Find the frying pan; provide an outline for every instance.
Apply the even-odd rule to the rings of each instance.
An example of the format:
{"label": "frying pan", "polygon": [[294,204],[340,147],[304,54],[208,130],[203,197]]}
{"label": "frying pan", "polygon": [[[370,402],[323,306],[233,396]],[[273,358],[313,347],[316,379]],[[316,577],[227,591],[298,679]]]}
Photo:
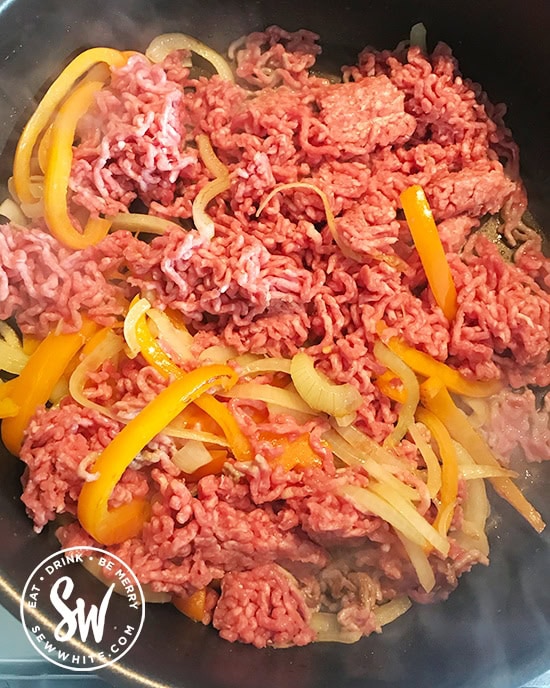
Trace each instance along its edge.
{"label": "frying pan", "polygon": [[[442,39],[453,47],[464,74],[483,84],[493,101],[504,101],[510,106],[507,121],[521,147],[523,175],[530,195],[530,207],[542,226],[550,227],[550,203],[546,200],[550,173],[549,124],[550,4],[545,0],[447,0],[342,0],[254,0],[78,0],[3,0],[0,4],[0,124],[0,179],[7,179],[17,134],[49,80],[78,50],[97,45],[143,49],[156,33],[183,30],[222,51],[234,37],[276,23],[290,30],[305,27],[321,34],[324,51],[320,68],[332,72],[342,63],[352,63],[357,52],[368,43],[381,48],[392,47],[407,34],[411,25],[423,20],[431,43]],[[121,662],[101,670],[100,676],[115,686],[183,686],[191,688],[372,688],[437,687],[442,688],[514,688],[550,668],[550,535],[538,536],[500,500],[495,508],[499,528],[490,529],[491,566],[474,568],[446,603],[415,607],[379,635],[350,646],[327,644],[281,650],[261,650],[220,640],[212,629],[191,623],[169,605],[148,605],[144,628],[135,646]],[[34,534],[19,499],[21,465],[2,448],[0,466],[0,601],[15,615],[26,577],[57,545],[51,533]],[[527,495],[549,521],[550,465],[533,468],[523,486]],[[88,586],[100,585],[90,578]]]}

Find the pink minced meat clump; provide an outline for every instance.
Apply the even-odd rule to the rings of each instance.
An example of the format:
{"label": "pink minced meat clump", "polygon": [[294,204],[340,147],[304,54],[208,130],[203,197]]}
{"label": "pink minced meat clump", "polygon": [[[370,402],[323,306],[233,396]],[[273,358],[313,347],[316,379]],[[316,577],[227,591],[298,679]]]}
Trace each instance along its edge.
{"label": "pink minced meat clump", "polygon": [[[101,325],[112,326],[136,294],[144,293],[156,308],[178,311],[194,334],[193,359],[214,344],[230,345],[238,351],[289,357],[306,345],[317,366],[336,382],[354,384],[364,397],[355,425],[381,443],[395,424],[398,408],[373,382],[382,369],[373,356],[377,324],[384,321],[392,334],[476,379],[499,379],[514,386],[550,384],[550,263],[532,234],[507,263],[489,241],[473,233],[486,213],[502,215],[504,236],[514,244],[527,201],[520,179],[517,147],[503,121],[504,107],[492,105],[479,86],[463,78],[449,48],[441,44],[428,56],[417,47],[380,52],[367,47],[354,66],[344,67],[342,84],[310,73],[320,49],[315,33],[270,27],[236,42],[228,51],[235,64],[237,83],[191,75],[181,51],[154,65],[138,53],[113,75],[80,125],[70,181],[71,202],[95,216],[144,211],[182,223],[147,243],[125,231],[115,232],[93,247],[76,253],[61,246],[38,221],[30,230],[7,224],[0,228],[0,319],[15,317],[23,333],[44,336],[49,330],[78,331],[84,313]],[[448,556],[428,553],[437,585],[426,594],[395,531],[383,519],[362,512],[339,492],[342,485],[367,485],[370,477],[357,468],[337,468],[321,439],[328,423],[318,418],[301,424],[295,418],[269,413],[261,402],[232,400],[229,407],[252,446],[256,458],[246,465],[230,458],[223,474],[190,483],[173,461],[177,446],[172,438],[160,434],[133,460],[110,499],[112,507],[138,496],[152,500],[152,516],[140,535],[112,548],[152,591],[185,596],[210,585],[204,623],[212,621],[223,637],[264,646],[308,643],[315,639],[309,620],[318,609],[336,614],[343,632],[379,632],[374,605],[404,595],[422,603],[445,598],[456,587],[459,575],[488,558],[481,552],[462,549],[453,539]],[[56,408],[38,410],[25,436],[20,458],[26,463],[23,500],[38,532],[59,514],[75,514],[78,496],[95,457],[122,425],[68,400]],[[433,299],[400,209],[399,194],[411,184],[422,184],[430,201],[458,291],[458,316],[450,323]],[[548,455],[548,405],[537,411],[534,395],[507,391],[490,402],[487,439],[504,456],[520,446],[532,461]],[[168,383],[139,356],[118,366],[111,360],[89,375],[84,395],[128,421]],[[211,241],[188,229],[194,197],[212,179],[195,146],[198,134],[207,134],[216,154],[230,171],[230,188],[207,206],[216,230]],[[265,434],[308,435],[320,462],[314,469],[285,471],[272,463],[275,453]],[[415,445],[402,442],[403,482],[418,489],[418,511],[433,520],[431,497],[416,472],[419,459]],[[335,216],[339,247],[329,230],[321,197],[304,187],[281,191],[258,213],[260,204],[277,185],[297,181],[312,183],[325,194]],[[62,545],[96,544],[75,520],[57,529]],[[460,528],[465,484],[461,481],[452,528]],[[510,419],[517,423],[516,434],[500,430]]]}

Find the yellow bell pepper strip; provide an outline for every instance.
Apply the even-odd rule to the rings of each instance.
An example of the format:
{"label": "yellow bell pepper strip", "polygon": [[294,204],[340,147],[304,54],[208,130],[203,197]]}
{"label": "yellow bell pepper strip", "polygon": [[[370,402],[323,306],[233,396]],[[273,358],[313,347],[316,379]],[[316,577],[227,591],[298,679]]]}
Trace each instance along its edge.
{"label": "yellow bell pepper strip", "polygon": [[388,348],[401,358],[404,362],[418,374],[427,378],[432,377],[438,379],[451,391],[468,397],[481,398],[490,396],[502,390],[502,384],[499,380],[483,381],[471,380],[463,376],[460,372],[437,360],[428,354],[417,350],[396,337],[392,337],[387,343]]}
{"label": "yellow bell pepper strip", "polygon": [[419,407],[416,413],[416,419],[421,422],[427,427],[438,446],[442,464],[441,473],[440,503],[437,516],[433,525],[442,535],[446,536],[452,521],[458,493],[458,464],[455,449],[448,431],[439,418],[425,408]]}
{"label": "yellow bell pepper strip", "polygon": [[228,390],[237,382],[238,376],[230,367],[223,365],[212,365],[201,367],[183,375],[167,387],[125,426],[106,447],[89,471],[100,474],[98,478],[83,485],[78,501],[77,514],[82,527],[98,542],[105,545],[117,544],[137,535],[150,515],[150,505],[145,499],[138,499],[111,510],[107,506],[113,490],[126,469],[138,453],[159,433],[189,404],[208,391],[218,386]]}
{"label": "yellow bell pepper strip", "polygon": [[2,423],[1,433],[4,444],[12,454],[17,455],[21,447],[24,433],[32,416],[38,407],[46,403],[70,362],[86,341],[97,330],[97,325],[84,318],[81,330],[73,334],[64,334],[58,335],[51,333],[41,342],[29,359],[21,374],[15,379],[9,397],[19,408],[19,412],[16,416],[4,419]]}
{"label": "yellow bell pepper strip", "polygon": [[15,191],[20,201],[26,203],[32,203],[36,200],[31,191],[30,183],[32,155],[39,136],[48,124],[56,110],[75,84],[91,67],[101,62],[113,67],[122,67],[128,58],[118,51],[107,48],[93,48],[78,55],[63,71],[50,87],[27,123],[18,142],[14,160],[13,177]]}
{"label": "yellow bell pepper strip", "polygon": [[22,339],[22,348],[24,353],[29,356],[34,352],[39,345],[41,340],[35,337],[29,335],[23,334]]}
{"label": "yellow bell pepper strip", "polygon": [[198,590],[190,596],[186,597],[180,596],[172,596],[172,602],[177,609],[195,622],[200,622],[204,617],[206,602],[206,587]]}
{"label": "yellow bell pepper strip", "polygon": [[[249,441],[242,432],[233,415],[229,410],[227,406],[210,395],[206,395],[202,398],[198,398],[194,403],[214,420],[219,426],[230,444],[233,454],[238,461],[248,461],[253,457]],[[166,377],[172,375],[177,378],[185,373],[176,365],[152,335],[146,321],[146,316],[144,313],[136,322],[136,336],[142,354],[146,361]]]}
{"label": "yellow bell pepper strip", "polygon": [[12,399],[8,398],[0,399],[0,419],[15,417],[19,412],[20,408]]}
{"label": "yellow bell pepper strip", "polygon": [[457,296],[456,289],[451,272],[432,212],[422,187],[417,184],[404,190],[401,194],[400,199],[413,240],[424,269],[431,290],[436,302],[442,310],[446,318],[451,321],[455,318],[457,307]]}
{"label": "yellow bell pepper strip", "polygon": [[[476,462],[481,465],[501,466],[484,440],[476,431],[469,422],[467,417],[454,403],[449,393],[442,382],[434,378],[428,378],[420,387],[422,404],[435,415],[444,424],[452,438],[461,444]],[[490,480],[496,492],[520,513],[539,534],[545,528],[545,524],[541,516],[529,502],[510,478],[500,477],[491,477]]]}
{"label": "yellow bell pepper strip", "polygon": [[62,243],[72,249],[82,249],[95,244],[105,237],[109,230],[111,221],[100,218],[89,218],[83,232],[79,232],[74,226],[68,212],[67,195],[72,163],[72,146],[78,121],[87,111],[93,102],[95,95],[104,85],[101,81],[85,82],[73,92],[62,106],[52,126],[46,170],[44,178],[44,216],[50,232]]}

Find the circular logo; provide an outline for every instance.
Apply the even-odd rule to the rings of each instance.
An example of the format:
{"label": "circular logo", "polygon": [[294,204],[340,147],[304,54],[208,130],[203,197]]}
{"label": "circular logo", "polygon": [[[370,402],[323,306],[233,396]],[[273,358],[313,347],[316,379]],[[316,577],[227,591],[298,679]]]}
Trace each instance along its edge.
{"label": "circular logo", "polygon": [[[43,560],[30,575],[23,590],[20,606],[21,619],[27,636],[34,647],[42,656],[57,666],[75,671],[94,671],[118,661],[129,651],[139,635],[144,622],[145,602],[141,585],[132,570],[118,557],[104,550],[93,547],[72,547],[59,551]],[[91,577],[89,572],[102,581],[101,585]]]}

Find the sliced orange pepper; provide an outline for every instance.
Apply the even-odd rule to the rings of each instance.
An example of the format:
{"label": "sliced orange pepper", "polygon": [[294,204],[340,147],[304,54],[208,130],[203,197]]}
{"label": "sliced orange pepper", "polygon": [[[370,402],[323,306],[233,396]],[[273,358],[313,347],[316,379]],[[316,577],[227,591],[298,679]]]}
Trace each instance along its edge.
{"label": "sliced orange pepper", "polygon": [[[483,438],[479,435],[470,423],[467,417],[454,403],[442,381],[435,378],[430,378],[420,385],[421,402],[429,410],[444,424],[452,438],[461,444],[476,462],[482,465],[501,466]],[[510,478],[494,477],[490,480],[496,492],[513,506],[530,524],[538,533],[543,531],[545,524],[541,516],[529,502]]]}
{"label": "sliced orange pepper", "polygon": [[46,403],[54,388],[72,359],[81,348],[85,342],[97,329],[97,324],[85,319],[79,333],[58,335],[51,333],[41,342],[31,356],[22,372],[14,381],[9,395],[11,400],[20,408],[16,416],[4,419],[1,430],[2,439],[5,445],[11,453],[18,454],[23,440],[23,436],[30,420],[38,407]]}
{"label": "sliced orange pepper", "polygon": [[203,620],[206,604],[206,587],[198,590],[188,597],[178,596],[173,596],[172,602],[177,609],[195,622],[199,622]]}
{"label": "sliced orange pepper", "polygon": [[260,437],[263,441],[268,441],[275,447],[279,447],[283,448],[282,454],[273,459],[273,464],[280,465],[287,471],[289,471],[296,467],[305,468],[317,466],[319,468],[322,464],[322,459],[311,447],[308,433],[303,433],[295,439],[290,441],[284,436],[269,432],[261,432]]}
{"label": "sliced orange pepper", "polygon": [[29,335],[23,334],[22,339],[22,346],[24,353],[29,356],[33,354],[36,349],[39,345],[41,340],[35,337]]}
{"label": "sliced orange pepper", "polygon": [[15,417],[19,412],[20,408],[12,399],[8,398],[0,399],[0,419]]}
{"label": "sliced orange pepper", "polygon": [[189,482],[195,482],[208,475],[216,475],[222,472],[225,463],[228,457],[227,452],[223,450],[213,450],[215,449],[209,451],[213,459],[210,462],[200,467],[191,474],[186,474],[186,480]]}
{"label": "sliced orange pepper", "polygon": [[440,504],[437,516],[433,524],[436,529],[440,529],[441,534],[446,536],[452,521],[458,493],[458,464],[455,450],[451,437],[444,424],[433,413],[422,407],[418,407],[416,413],[416,419],[421,422],[427,427],[438,446],[442,465],[441,474],[442,482],[440,492]]}
{"label": "sliced orange pepper", "polygon": [[60,109],[58,115],[52,124],[44,180],[44,217],[50,232],[62,243],[72,249],[81,249],[94,245],[103,239],[109,230],[111,222],[101,218],[89,218],[83,231],[78,231],[74,226],[68,211],[67,193],[73,158],[72,147],[78,121],[88,110],[93,102],[95,95],[105,84],[100,81],[84,82],[70,95]]}
{"label": "sliced orange pepper", "polygon": [[[251,460],[251,450],[250,443],[239,427],[233,415],[229,410],[227,406],[210,395],[196,399],[194,403],[203,411],[214,420],[221,429],[230,444],[234,456],[240,461]],[[146,317],[144,313],[136,322],[136,336],[142,354],[146,361],[166,377],[172,375],[177,378],[182,376],[183,372],[173,361],[152,335],[146,321]]]}
{"label": "sliced orange pepper", "polygon": [[457,309],[457,293],[451,272],[432,212],[422,187],[417,184],[404,190],[401,194],[400,199],[415,246],[421,261],[431,290],[437,303],[449,321],[454,319]]}
{"label": "sliced orange pepper", "polygon": [[221,386],[227,390],[237,382],[238,377],[234,370],[224,365],[211,365],[201,367],[183,375],[165,389],[147,405],[120,431],[99,456],[89,472],[99,474],[98,478],[83,485],[78,501],[78,518],[84,529],[97,541],[106,545],[116,544],[139,534],[150,513],[150,505],[145,499],[137,499],[114,509],[108,509],[108,502],[113,490],[126,469],[138,453],[189,404],[214,387]]}
{"label": "sliced orange pepper", "polygon": [[374,383],[381,392],[394,401],[401,403],[405,403],[407,397],[406,392],[401,383],[400,379],[391,370],[387,370],[374,380]]}
{"label": "sliced orange pepper", "polygon": [[502,384],[499,380],[485,381],[477,381],[466,378],[458,371],[435,359],[431,356],[408,345],[397,337],[393,337],[385,344],[405,363],[417,373],[427,378],[432,377],[440,380],[450,390],[458,394],[471,397],[479,398],[491,396],[502,389]]}
{"label": "sliced orange pepper", "polygon": [[36,201],[31,191],[30,183],[31,169],[31,161],[35,145],[40,135],[61,103],[70,91],[74,84],[91,68],[98,63],[103,63],[116,67],[122,67],[128,58],[118,51],[108,48],[93,48],[78,55],[63,71],[50,87],[27,123],[20,137],[15,154],[13,172],[13,179],[16,193],[20,201],[26,203],[32,203]]}

